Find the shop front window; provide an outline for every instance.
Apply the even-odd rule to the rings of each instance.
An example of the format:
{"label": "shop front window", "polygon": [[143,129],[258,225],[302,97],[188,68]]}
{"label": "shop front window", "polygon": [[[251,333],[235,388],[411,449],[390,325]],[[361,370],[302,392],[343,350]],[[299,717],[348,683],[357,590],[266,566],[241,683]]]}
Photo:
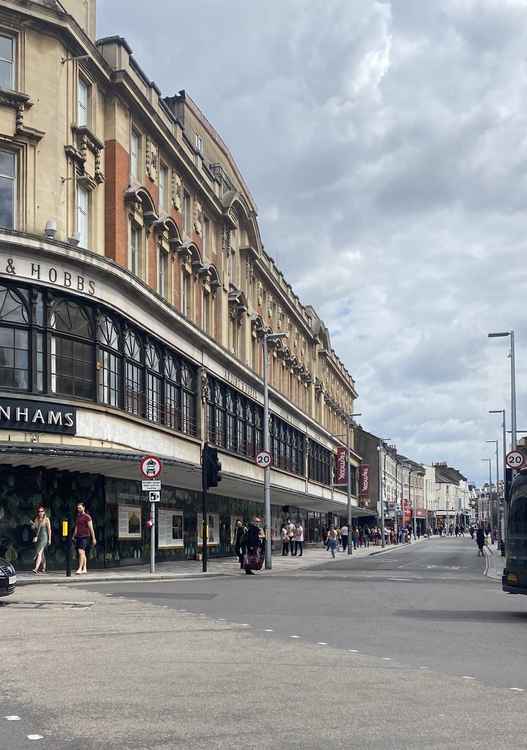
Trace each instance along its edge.
{"label": "shop front window", "polygon": [[51,389],[53,393],[89,400],[94,400],[94,345],[90,309],[65,299],[56,299],[50,310],[49,326],[52,331],[51,340]]}
{"label": "shop front window", "polygon": [[141,343],[139,338],[133,331],[127,330],[125,338],[125,407],[127,412],[137,416],[141,416],[143,412],[143,375]]}
{"label": "shop front window", "polygon": [[29,318],[27,301],[21,294],[5,287],[0,287],[0,387],[19,390],[27,390],[29,386]]}
{"label": "shop front window", "polygon": [[120,354],[120,335],[117,323],[110,316],[101,315],[98,322],[97,339],[99,344],[97,361],[98,377],[98,398],[100,402],[116,408],[120,406],[121,380],[121,372],[122,358]]}

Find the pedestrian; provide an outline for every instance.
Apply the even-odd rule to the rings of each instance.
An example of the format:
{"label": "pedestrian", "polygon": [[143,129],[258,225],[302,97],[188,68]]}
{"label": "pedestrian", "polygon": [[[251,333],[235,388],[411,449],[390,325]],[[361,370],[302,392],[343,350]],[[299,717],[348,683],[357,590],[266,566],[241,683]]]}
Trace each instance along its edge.
{"label": "pedestrian", "polygon": [[282,556],[288,556],[289,552],[289,536],[287,527],[284,523],[281,530],[282,552]]}
{"label": "pedestrian", "polygon": [[476,531],[476,541],[478,548],[478,556],[484,557],[485,536],[485,532],[481,524]]}
{"label": "pedestrian", "polygon": [[35,535],[33,539],[35,546],[35,562],[33,570],[34,574],[46,573],[46,561],[45,552],[47,547],[51,544],[52,536],[50,521],[43,506],[38,506],[36,516],[32,523],[32,528]]}
{"label": "pedestrian", "polygon": [[295,555],[302,556],[303,554],[304,534],[304,530],[301,521],[298,521],[296,525],[295,532]]}
{"label": "pedestrian", "polygon": [[288,536],[291,556],[295,556],[295,547],[294,543],[295,537],[295,525],[289,518],[288,523]]}
{"label": "pedestrian", "polygon": [[261,569],[262,557],[262,551],[259,522],[259,518],[254,518],[250,523],[247,529],[246,540],[246,551],[244,559],[244,567],[246,575],[253,575],[255,569],[257,570]]}
{"label": "pedestrian", "polygon": [[342,548],[343,552],[345,552],[348,546],[349,540],[349,529],[347,525],[343,525],[341,529],[341,534]]}
{"label": "pedestrian", "polygon": [[246,528],[243,523],[239,518],[236,522],[235,526],[233,544],[235,553],[238,558],[240,566],[240,569],[243,569],[243,562],[245,547]]}
{"label": "pedestrian", "polygon": [[87,559],[90,543],[95,547],[96,541],[92,518],[86,511],[86,507],[84,502],[79,502],[76,507],[77,511],[77,516],[73,536],[78,556],[78,568],[75,575],[87,574]]}
{"label": "pedestrian", "polygon": [[335,552],[337,548],[338,538],[337,532],[333,524],[329,528],[327,539],[327,547],[330,551],[333,559],[336,557]]}

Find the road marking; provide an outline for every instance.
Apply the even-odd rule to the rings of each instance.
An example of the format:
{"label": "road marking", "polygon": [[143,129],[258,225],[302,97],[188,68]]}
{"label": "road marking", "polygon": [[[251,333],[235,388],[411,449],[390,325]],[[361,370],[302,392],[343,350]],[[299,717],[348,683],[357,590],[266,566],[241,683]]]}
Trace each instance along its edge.
{"label": "road marking", "polygon": [[512,687],[513,688],[508,688],[512,691],[520,692],[524,692],[524,689],[520,688]]}
{"label": "road marking", "polygon": [[297,639],[301,637],[298,635],[289,635],[290,638]]}
{"label": "road marking", "polygon": [[426,666],[425,666],[420,666],[419,669],[424,670],[426,670],[430,668]]}
{"label": "road marking", "polygon": [[391,661],[392,660],[391,657],[383,657],[383,660],[387,661]]}
{"label": "road marking", "polygon": [[15,715],[10,715],[3,717],[8,721],[18,721],[22,719],[19,716]]}
{"label": "road marking", "polygon": [[40,740],[45,738],[41,735],[35,734],[30,734],[32,735],[27,735],[27,739],[32,740]]}
{"label": "road marking", "polygon": [[328,645],[328,643],[326,642],[317,642],[317,645],[324,646]]}
{"label": "road marking", "polygon": [[248,627],[251,625],[247,623],[242,623],[238,625],[240,625],[240,626],[244,627]]}
{"label": "road marking", "polygon": [[359,651],[354,649],[349,649],[348,651],[352,653],[359,653]]}
{"label": "road marking", "polygon": [[469,676],[465,675],[464,674],[463,679],[468,680],[475,680],[476,678],[472,676]]}

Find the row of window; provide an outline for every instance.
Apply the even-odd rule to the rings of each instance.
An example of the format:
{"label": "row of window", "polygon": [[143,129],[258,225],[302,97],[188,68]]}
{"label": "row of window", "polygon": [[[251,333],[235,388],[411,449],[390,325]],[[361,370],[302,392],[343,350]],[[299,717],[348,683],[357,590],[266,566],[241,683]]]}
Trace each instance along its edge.
{"label": "row of window", "polygon": [[191,435],[197,434],[196,415],[197,396],[196,387],[196,368],[178,353],[160,344],[119,317],[93,306],[80,304],[60,295],[49,294],[30,288],[0,286],[0,387],[6,389],[60,395],[99,402]]}
{"label": "row of window", "polygon": [[[263,408],[228,385],[209,375],[208,380],[207,411],[207,439],[210,443],[243,456],[254,458],[263,448]],[[272,413],[270,419],[270,445],[274,466],[304,477],[306,449],[309,451],[308,472],[309,479],[327,485],[331,485],[332,467],[332,451],[307,438],[302,432]]]}

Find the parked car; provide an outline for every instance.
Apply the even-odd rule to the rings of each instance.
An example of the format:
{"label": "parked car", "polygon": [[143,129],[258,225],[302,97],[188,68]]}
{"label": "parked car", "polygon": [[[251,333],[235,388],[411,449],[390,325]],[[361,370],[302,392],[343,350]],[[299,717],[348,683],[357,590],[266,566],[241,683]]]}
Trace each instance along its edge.
{"label": "parked car", "polygon": [[4,559],[0,558],[0,597],[9,595],[14,593],[16,585],[16,572],[14,566]]}

